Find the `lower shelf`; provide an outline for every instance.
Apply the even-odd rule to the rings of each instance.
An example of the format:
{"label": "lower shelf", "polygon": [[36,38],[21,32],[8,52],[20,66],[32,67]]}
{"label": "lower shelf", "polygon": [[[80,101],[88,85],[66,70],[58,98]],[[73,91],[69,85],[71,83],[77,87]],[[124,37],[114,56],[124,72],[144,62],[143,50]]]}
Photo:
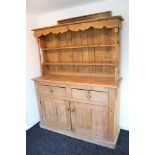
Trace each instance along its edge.
{"label": "lower shelf", "polygon": [[113,149],[115,149],[117,141],[119,135],[120,129],[118,131],[116,138],[114,142],[104,141],[106,140],[100,141],[101,140],[96,140],[86,137],[82,135],[77,134],[67,131],[56,129],[49,127],[48,127],[45,125],[41,123],[40,122],[40,127],[44,129],[46,129],[60,134],[68,136],[74,138],[88,142],[99,145],[107,147]]}

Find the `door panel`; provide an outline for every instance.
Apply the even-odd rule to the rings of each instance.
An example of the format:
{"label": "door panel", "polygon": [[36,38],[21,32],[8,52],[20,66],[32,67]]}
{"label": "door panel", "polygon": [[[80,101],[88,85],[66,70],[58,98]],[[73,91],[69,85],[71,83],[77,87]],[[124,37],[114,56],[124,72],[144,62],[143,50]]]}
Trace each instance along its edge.
{"label": "door panel", "polygon": [[87,137],[99,139],[107,139],[108,125],[108,108],[103,107],[103,106],[81,103],[75,102],[71,102],[70,107],[72,108],[70,109],[75,109],[74,112],[71,112],[71,115],[72,129],[74,132],[82,135],[86,135]]}
{"label": "door panel", "polygon": [[62,129],[69,129],[71,128],[70,119],[70,111],[68,110],[69,108],[69,103],[68,101],[52,99],[50,98],[45,98],[47,99],[42,99],[41,103],[42,119],[44,124],[45,122],[45,124],[50,126],[51,127]]}

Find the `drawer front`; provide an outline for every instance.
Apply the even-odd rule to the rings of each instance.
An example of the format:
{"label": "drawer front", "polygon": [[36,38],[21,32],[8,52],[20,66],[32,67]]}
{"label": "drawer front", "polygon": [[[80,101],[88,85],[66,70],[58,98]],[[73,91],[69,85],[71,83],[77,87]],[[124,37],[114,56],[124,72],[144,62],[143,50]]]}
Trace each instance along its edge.
{"label": "drawer front", "polygon": [[47,85],[41,85],[37,88],[39,88],[39,93],[42,94],[46,95],[55,96],[66,97],[67,96],[66,92],[66,88],[64,87],[51,86]]}
{"label": "drawer front", "polygon": [[88,101],[95,102],[97,102],[95,103],[99,102],[105,105],[108,105],[108,93],[106,92],[100,91],[88,90],[76,89],[72,89],[72,98],[77,99]]}

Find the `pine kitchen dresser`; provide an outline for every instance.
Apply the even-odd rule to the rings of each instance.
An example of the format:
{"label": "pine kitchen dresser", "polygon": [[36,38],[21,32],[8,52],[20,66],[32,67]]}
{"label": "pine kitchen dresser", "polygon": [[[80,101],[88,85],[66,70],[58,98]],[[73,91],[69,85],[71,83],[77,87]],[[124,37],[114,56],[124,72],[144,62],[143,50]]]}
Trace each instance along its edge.
{"label": "pine kitchen dresser", "polygon": [[46,129],[59,133],[100,145],[112,148],[116,148],[115,147],[119,133],[119,90],[120,78],[119,74],[120,70],[120,49],[119,51],[120,43],[119,33],[121,28],[122,16],[112,16],[111,11],[107,12],[100,12],[100,13],[66,19],[57,21],[57,25],[43,28],[33,29],[38,45],[40,62],[41,76],[34,79],[40,115],[40,127]]}

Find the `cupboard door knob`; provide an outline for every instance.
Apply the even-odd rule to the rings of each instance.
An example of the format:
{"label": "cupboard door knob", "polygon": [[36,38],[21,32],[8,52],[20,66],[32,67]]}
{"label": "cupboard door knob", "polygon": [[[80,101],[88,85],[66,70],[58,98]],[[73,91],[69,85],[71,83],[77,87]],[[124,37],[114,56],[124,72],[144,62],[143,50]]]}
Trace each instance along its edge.
{"label": "cupboard door knob", "polygon": [[68,107],[66,107],[65,110],[68,111],[71,109]]}
{"label": "cupboard door knob", "polygon": [[70,109],[72,113],[73,112],[75,111],[75,108],[72,108]]}
{"label": "cupboard door knob", "polygon": [[90,99],[91,97],[90,92],[88,92],[87,98]]}

